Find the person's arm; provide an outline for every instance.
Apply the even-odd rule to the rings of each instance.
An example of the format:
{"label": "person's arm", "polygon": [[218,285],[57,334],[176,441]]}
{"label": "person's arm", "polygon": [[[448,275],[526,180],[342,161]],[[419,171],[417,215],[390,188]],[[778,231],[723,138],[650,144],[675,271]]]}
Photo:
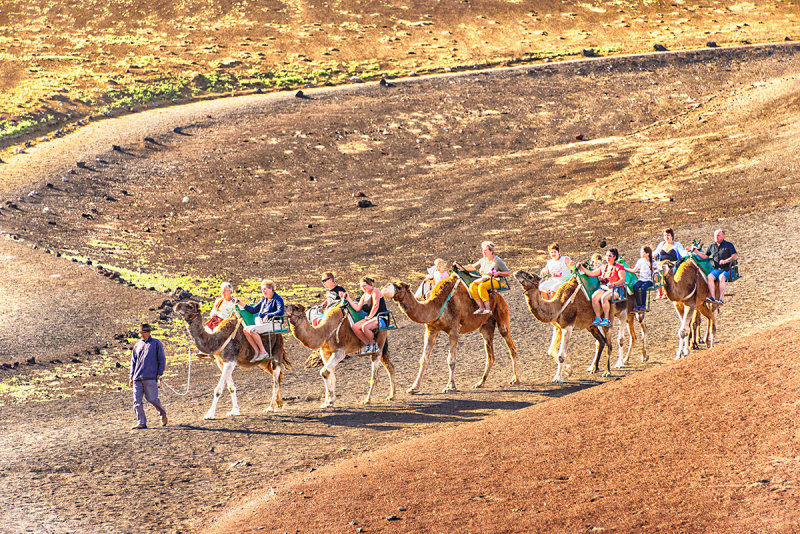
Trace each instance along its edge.
{"label": "person's arm", "polygon": [[262,298],[259,302],[254,305],[250,305],[246,304],[243,307],[244,310],[252,314],[256,314],[260,312],[259,311],[260,307],[264,300],[264,298]]}
{"label": "person's arm", "polygon": [[511,275],[510,271],[504,261],[498,258],[493,263],[493,271],[492,276],[497,277],[507,277]]}
{"label": "person's arm", "polygon": [[654,258],[658,256],[658,255],[662,250],[665,242],[663,240],[661,243],[660,241],[656,248],[652,253],[652,254]]}
{"label": "person's arm", "polygon": [[578,264],[579,269],[586,275],[590,277],[597,277],[601,275],[602,271],[602,269],[598,269],[590,271],[582,264]]}
{"label": "person's arm", "polygon": [[136,354],[135,345],[131,353],[131,362],[129,374],[129,387],[133,387],[133,376],[136,360]]}
{"label": "person's arm", "polygon": [[362,295],[358,302],[353,301],[349,295],[350,294],[346,294],[346,298],[349,305],[356,311],[361,311],[363,302],[364,297],[365,298],[366,294]]}
{"label": "person's arm", "polygon": [[165,350],[160,340],[157,340],[157,379],[160,380],[165,371],[166,363]]}
{"label": "person's arm", "polygon": [[685,247],[679,242],[675,242],[675,246],[677,257],[678,260],[689,255]]}
{"label": "person's arm", "polygon": [[619,279],[616,284],[611,287],[620,287],[624,286],[626,282],[625,267],[621,264],[616,264],[616,268]]}

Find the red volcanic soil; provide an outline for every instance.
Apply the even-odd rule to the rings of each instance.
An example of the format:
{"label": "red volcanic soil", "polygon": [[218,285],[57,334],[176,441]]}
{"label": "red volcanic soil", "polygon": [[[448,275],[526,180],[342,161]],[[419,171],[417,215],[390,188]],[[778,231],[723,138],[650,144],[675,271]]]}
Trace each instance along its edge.
{"label": "red volcanic soil", "polygon": [[800,524],[800,508],[797,418],[800,366],[800,322],[795,321],[628,379],[589,389],[558,399],[375,451],[280,485],[213,524],[208,532],[355,532],[359,526],[365,531],[450,532],[455,528],[462,532],[640,531],[791,532]]}

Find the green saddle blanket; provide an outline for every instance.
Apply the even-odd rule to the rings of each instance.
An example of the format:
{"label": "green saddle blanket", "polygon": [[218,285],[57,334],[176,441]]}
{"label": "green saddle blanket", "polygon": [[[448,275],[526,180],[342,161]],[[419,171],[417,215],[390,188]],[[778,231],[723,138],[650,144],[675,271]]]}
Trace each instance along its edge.
{"label": "green saddle blanket", "polygon": [[[236,308],[235,313],[237,313],[246,326],[252,326],[256,324],[255,322],[256,314],[253,314],[244,309]],[[285,317],[281,317],[273,321],[276,323],[272,333],[281,334],[290,332]]]}
{"label": "green saddle blanket", "polygon": [[[483,277],[478,271],[468,271],[457,268],[452,269],[466,285],[469,289],[469,285]],[[492,278],[493,281],[492,288],[489,289],[489,292],[497,292],[511,290],[507,280],[501,277]]]}
{"label": "green saddle blanket", "polygon": [[704,259],[699,258],[694,252],[691,257],[692,260],[695,264],[703,273],[706,277],[714,269],[712,261],[708,258]]}

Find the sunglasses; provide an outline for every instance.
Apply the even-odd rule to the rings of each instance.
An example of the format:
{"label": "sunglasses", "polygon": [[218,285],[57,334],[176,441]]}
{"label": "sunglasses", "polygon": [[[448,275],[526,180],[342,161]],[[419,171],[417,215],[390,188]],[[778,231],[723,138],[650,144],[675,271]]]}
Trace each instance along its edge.
{"label": "sunglasses", "polygon": [[324,283],[332,279],[331,277],[326,277],[321,280],[322,283]]}

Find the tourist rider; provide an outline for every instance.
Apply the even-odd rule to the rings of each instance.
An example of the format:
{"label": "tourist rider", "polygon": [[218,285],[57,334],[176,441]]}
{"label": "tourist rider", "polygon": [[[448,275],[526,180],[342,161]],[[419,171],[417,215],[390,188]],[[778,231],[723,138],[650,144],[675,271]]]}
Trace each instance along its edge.
{"label": "tourist rider", "polygon": [[373,279],[369,277],[363,277],[360,281],[360,287],[363,293],[358,302],[353,301],[346,292],[345,297],[352,308],[356,311],[362,311],[366,313],[366,316],[352,325],[353,331],[359,339],[364,345],[364,349],[357,354],[371,354],[377,352],[379,348],[377,344],[374,340],[373,329],[377,328],[379,323],[378,314],[388,311],[382,292],[376,287]]}
{"label": "tourist rider", "polygon": [[317,326],[324,316],[327,311],[340,302],[346,291],[342,286],[336,284],[335,277],[332,272],[324,272],[321,277],[321,281],[322,285],[325,290],[325,300],[318,306],[314,310],[311,320],[313,326]]}
{"label": "tourist rider", "polygon": [[637,281],[633,286],[633,291],[635,299],[635,305],[632,311],[646,311],[646,306],[647,290],[654,286],[653,276],[657,269],[657,265],[653,258],[652,250],[649,246],[645,246],[640,249],[640,257],[633,268],[625,268],[626,272],[636,273],[638,277]]}
{"label": "tourist rider", "polygon": [[204,325],[208,333],[212,333],[215,328],[222,322],[230,317],[235,308],[236,302],[232,297],[233,287],[231,283],[226,281],[221,284],[221,297],[215,301],[211,311],[209,319]]}
{"label": "tourist rider", "polygon": [[[738,254],[733,244],[725,240],[725,232],[721,229],[717,229],[714,233],[714,241],[704,253],[692,247],[696,254],[702,259],[710,258],[714,268],[707,276],[710,295],[705,299],[711,302],[715,302],[720,304],[724,304],[723,298],[726,285],[731,279],[731,264],[738,259]],[[715,298],[715,286],[714,282],[719,280],[719,295]]]}
{"label": "tourist rider", "polygon": [[450,275],[446,262],[442,258],[437,258],[434,262],[433,266],[429,268],[426,276],[422,284],[415,294],[415,297],[419,299],[424,296],[426,299],[430,298],[433,291],[438,284],[447,279]]}
{"label": "tourist rider", "polygon": [[595,291],[592,296],[592,306],[596,316],[591,325],[604,327],[611,326],[610,315],[610,301],[615,296],[620,297],[624,296],[625,271],[624,267],[617,262],[619,254],[616,248],[610,248],[606,253],[606,264],[595,270],[590,271],[581,264],[577,266],[586,276],[598,277],[600,282],[600,288]]}
{"label": "tourist rider", "polygon": [[542,281],[538,287],[544,298],[551,298],[558,288],[566,282],[571,273],[572,260],[566,256],[561,256],[560,251],[559,244],[555,242],[548,246],[548,251],[550,258],[541,272],[541,276],[550,275],[547,279]]}
{"label": "tourist rider", "polygon": [[489,289],[498,289],[502,287],[501,282],[496,279],[498,277],[507,277],[511,274],[504,261],[495,255],[495,245],[490,241],[484,241],[481,245],[481,250],[484,257],[473,264],[466,265],[463,268],[469,271],[477,270],[482,277],[471,283],[469,288],[471,296],[475,301],[478,307],[474,314],[491,314],[491,307],[489,299]]}
{"label": "tourist rider", "polygon": [[[659,262],[669,261],[673,263],[677,263],[682,258],[689,255],[685,248],[681,243],[674,240],[674,232],[672,228],[666,228],[663,233],[663,241],[659,243],[653,253],[654,259]],[[658,293],[658,298],[662,299],[667,297],[662,286]]]}
{"label": "tourist rider", "polygon": [[252,362],[274,359],[265,350],[260,334],[275,332],[275,320],[283,316],[285,312],[283,299],[275,291],[275,285],[272,280],[264,279],[260,285],[263,297],[256,305],[244,305],[243,309],[255,315],[255,325],[244,326],[244,335],[255,352]]}
{"label": "tourist rider", "polygon": [[151,337],[152,326],[144,322],[140,327],[140,334],[141,338],[135,345],[132,351],[131,366],[129,376],[129,385],[134,391],[134,410],[138,422],[131,429],[147,429],[144,410],[143,397],[155,407],[161,418],[162,427],[167,425],[167,414],[160,402],[158,395],[158,381],[160,381],[165,370],[166,362],[164,347],[160,340]]}

